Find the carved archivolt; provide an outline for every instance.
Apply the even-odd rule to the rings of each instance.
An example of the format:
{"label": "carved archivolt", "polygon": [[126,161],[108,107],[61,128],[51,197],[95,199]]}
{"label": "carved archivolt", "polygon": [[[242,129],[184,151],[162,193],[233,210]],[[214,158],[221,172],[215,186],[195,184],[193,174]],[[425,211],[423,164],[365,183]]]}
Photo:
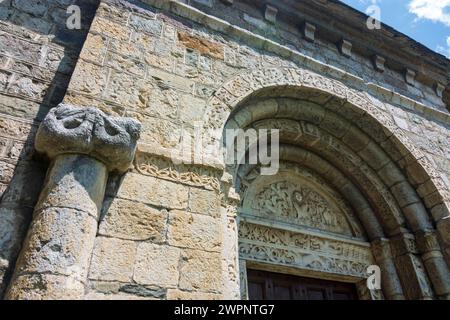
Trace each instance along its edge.
{"label": "carved archivolt", "polygon": [[433,171],[433,166],[409,138],[402,129],[398,127],[391,115],[380,108],[381,102],[362,91],[356,90],[337,80],[329,78],[302,68],[268,68],[266,69],[243,73],[234,78],[217,90],[208,103],[209,109],[205,116],[204,122],[208,129],[222,130],[231,112],[238,105],[252,97],[264,94],[264,89],[270,88],[279,93],[281,89],[288,91],[294,96],[306,97],[312,101],[328,101],[333,97],[340,100],[337,105],[346,107],[339,108],[339,113],[350,118],[358,117],[357,125],[377,142],[381,142],[390,137],[382,146],[388,154],[398,154],[402,157],[410,155],[412,159],[417,159],[417,167],[407,167],[406,171],[413,170],[412,174],[419,172],[431,177],[430,186],[445,199],[448,192],[446,187],[441,185]]}

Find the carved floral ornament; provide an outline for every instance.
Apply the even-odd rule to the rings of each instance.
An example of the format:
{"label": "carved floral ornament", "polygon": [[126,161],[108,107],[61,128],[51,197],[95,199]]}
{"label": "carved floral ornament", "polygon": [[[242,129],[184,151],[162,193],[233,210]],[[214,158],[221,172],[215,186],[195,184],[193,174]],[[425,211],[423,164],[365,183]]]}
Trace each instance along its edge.
{"label": "carved floral ornament", "polygon": [[326,237],[304,233],[298,233],[286,230],[272,228],[251,223],[241,223],[239,230],[239,249],[240,259],[264,263],[287,266],[305,270],[357,277],[363,279],[367,277],[367,267],[373,263],[373,259],[370,248],[367,244],[363,243],[349,242],[331,239]]}
{"label": "carved floral ornament", "polygon": [[138,153],[135,158],[135,167],[138,172],[145,175],[167,180],[178,182],[213,190],[220,191],[220,176],[219,172],[206,168],[180,164],[181,165],[174,165],[170,160],[166,160],[160,157],[149,155],[151,154]]}
{"label": "carved floral ornament", "polygon": [[256,216],[273,221],[277,221],[342,235],[364,239],[362,229],[352,210],[341,196],[331,188],[319,177],[311,171],[301,167],[292,165],[280,170],[276,176],[256,176],[255,172],[250,172],[245,181],[246,186],[243,197],[242,214]]}
{"label": "carved floral ornament", "polygon": [[41,124],[37,133],[35,145],[37,151],[45,154],[52,159],[59,155],[72,153],[89,155],[104,163],[110,171],[126,171],[134,157],[137,141],[140,135],[141,126],[139,122],[133,119],[129,118],[110,117],[98,109],[91,107],[84,108],[66,104],[61,104],[55,108],[51,109],[47,116]]}

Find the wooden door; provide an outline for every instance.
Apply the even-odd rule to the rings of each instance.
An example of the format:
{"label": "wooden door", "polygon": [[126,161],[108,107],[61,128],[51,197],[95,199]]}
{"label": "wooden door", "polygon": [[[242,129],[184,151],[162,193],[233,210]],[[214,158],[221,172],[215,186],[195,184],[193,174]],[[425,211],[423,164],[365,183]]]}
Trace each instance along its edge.
{"label": "wooden door", "polygon": [[249,299],[252,300],[357,300],[356,288],[353,284],[330,281],[275,273],[253,270],[247,270],[248,286]]}

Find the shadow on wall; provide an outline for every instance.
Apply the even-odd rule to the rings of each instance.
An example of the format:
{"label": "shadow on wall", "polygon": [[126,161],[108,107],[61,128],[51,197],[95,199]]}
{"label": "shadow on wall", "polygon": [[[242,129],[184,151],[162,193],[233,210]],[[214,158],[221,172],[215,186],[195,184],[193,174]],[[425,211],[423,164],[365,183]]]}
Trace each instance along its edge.
{"label": "shadow on wall", "polygon": [[[42,186],[47,166],[37,155],[33,154],[35,134],[39,123],[46,115],[49,109],[59,104],[64,97],[80,52],[99,4],[100,0],[1,0],[0,5],[0,299],[1,299],[12,272],[36,202]],[[74,4],[80,9],[80,29],[69,29],[66,24],[76,11],[67,9]]]}

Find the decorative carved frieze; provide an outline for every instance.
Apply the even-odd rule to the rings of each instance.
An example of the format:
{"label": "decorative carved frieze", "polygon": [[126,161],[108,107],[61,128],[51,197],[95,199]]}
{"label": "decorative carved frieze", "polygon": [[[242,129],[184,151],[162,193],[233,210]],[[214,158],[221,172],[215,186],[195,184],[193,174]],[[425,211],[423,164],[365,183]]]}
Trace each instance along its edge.
{"label": "decorative carved frieze", "polygon": [[418,232],[417,235],[417,244],[418,250],[422,253],[426,253],[434,251],[440,251],[440,246],[437,237],[436,233],[434,232],[428,231],[430,232]]}
{"label": "decorative carved frieze", "polygon": [[215,171],[206,167],[198,166],[190,166],[182,164],[176,165],[170,161],[160,157],[154,156],[148,154],[138,153],[135,158],[135,167],[138,172],[142,174],[168,180],[182,183],[194,186],[202,187],[219,191],[220,189],[220,179],[221,175],[218,170]]}
{"label": "decorative carved frieze", "polygon": [[413,254],[418,254],[419,252],[417,246],[416,240],[413,234],[401,234],[391,239],[391,246],[394,257],[398,257],[399,256],[410,253]]}
{"label": "decorative carved frieze", "polygon": [[373,257],[369,246],[363,243],[359,244],[355,242],[348,242],[310,234],[298,233],[286,230],[270,228],[269,227],[241,222],[239,230],[239,246],[240,258],[257,262],[281,265],[314,271],[365,278],[367,277],[367,267],[373,263]]}

